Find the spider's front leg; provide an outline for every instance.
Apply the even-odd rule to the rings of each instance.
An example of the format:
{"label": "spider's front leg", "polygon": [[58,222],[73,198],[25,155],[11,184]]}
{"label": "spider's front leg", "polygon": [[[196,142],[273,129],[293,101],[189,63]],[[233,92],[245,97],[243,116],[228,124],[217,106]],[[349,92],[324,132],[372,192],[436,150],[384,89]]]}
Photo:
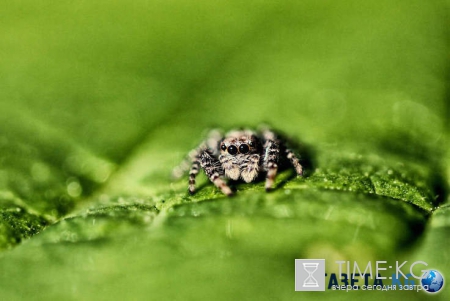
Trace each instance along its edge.
{"label": "spider's front leg", "polygon": [[173,169],[172,174],[172,178],[176,179],[180,178],[188,172],[190,167],[191,167],[189,174],[190,176],[190,181],[193,181],[195,186],[195,177],[198,172],[200,162],[196,162],[200,153],[204,149],[216,149],[219,142],[222,138],[222,133],[218,129],[214,129],[209,132],[206,140],[201,143],[197,148],[190,151],[188,156],[177,166]]}
{"label": "spider's front leg", "polygon": [[[213,182],[216,187],[220,188],[225,195],[229,196],[233,195],[233,193],[229,186],[225,182],[221,176],[223,173],[223,171],[219,161],[216,159],[210,151],[206,149],[202,151],[199,155],[199,163],[204,170],[209,179]],[[189,187],[190,191],[191,191],[191,186]]]}
{"label": "spider's front leg", "polygon": [[194,195],[196,182],[195,180],[197,175],[199,171],[200,166],[204,169],[205,173],[211,181],[216,187],[220,188],[223,193],[229,196],[233,194],[232,190],[228,187],[224,180],[220,177],[223,173],[220,163],[217,159],[215,159],[211,151],[204,146],[196,150],[196,154],[192,157],[192,165],[189,174],[189,193]]}
{"label": "spider's front leg", "polygon": [[270,191],[272,189],[276,175],[277,175],[280,147],[280,142],[275,133],[267,129],[262,132],[265,143],[264,142],[264,146],[263,168],[267,171],[265,187],[266,191]]}

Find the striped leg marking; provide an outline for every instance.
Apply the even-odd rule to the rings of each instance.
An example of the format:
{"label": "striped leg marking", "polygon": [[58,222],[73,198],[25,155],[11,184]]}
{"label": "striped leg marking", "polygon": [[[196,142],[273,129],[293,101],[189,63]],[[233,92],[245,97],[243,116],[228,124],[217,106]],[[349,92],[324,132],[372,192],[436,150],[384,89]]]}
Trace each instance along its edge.
{"label": "striped leg marking", "polygon": [[264,146],[265,150],[264,161],[264,167],[267,172],[265,187],[266,191],[270,191],[272,189],[276,175],[278,170],[279,150],[280,149],[278,140],[275,135],[272,131],[266,130],[263,134],[266,141]]}
{"label": "striped leg marking", "polygon": [[234,193],[232,191],[230,188],[220,176],[223,172],[220,166],[220,162],[218,161],[206,150],[201,153],[200,158],[200,162],[201,166],[204,170],[209,179],[213,182],[215,186],[219,188],[225,195],[230,196]]}
{"label": "striped leg marking", "polygon": [[196,183],[195,179],[199,171],[200,163],[198,160],[194,160],[196,161],[193,161],[189,174],[189,193],[192,194],[195,192],[195,183]]}
{"label": "striped leg marking", "polygon": [[297,175],[302,176],[303,174],[303,168],[301,164],[300,165],[299,160],[297,157],[290,149],[286,149],[286,155],[295,169],[297,174]]}
{"label": "striped leg marking", "polygon": [[226,195],[229,196],[233,195],[233,193],[229,186],[226,184],[224,180],[220,177],[218,173],[214,173],[210,178],[210,179],[214,184],[217,187]]}
{"label": "striped leg marking", "polygon": [[276,163],[272,162],[271,162],[269,163],[268,164],[268,168],[266,179],[265,187],[266,191],[270,191],[273,187],[274,181],[277,173],[278,167]]}

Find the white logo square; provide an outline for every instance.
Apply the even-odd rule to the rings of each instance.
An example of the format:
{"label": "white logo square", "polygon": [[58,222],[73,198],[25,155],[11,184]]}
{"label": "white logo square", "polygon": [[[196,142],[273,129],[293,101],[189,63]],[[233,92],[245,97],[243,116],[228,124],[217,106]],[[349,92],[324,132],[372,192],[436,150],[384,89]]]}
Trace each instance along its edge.
{"label": "white logo square", "polygon": [[295,291],[325,291],[325,259],[295,259]]}

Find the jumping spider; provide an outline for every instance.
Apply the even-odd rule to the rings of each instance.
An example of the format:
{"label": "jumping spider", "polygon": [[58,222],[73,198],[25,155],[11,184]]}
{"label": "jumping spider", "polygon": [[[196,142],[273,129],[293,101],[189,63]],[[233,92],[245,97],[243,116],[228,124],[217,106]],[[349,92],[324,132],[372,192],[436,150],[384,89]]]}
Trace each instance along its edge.
{"label": "jumping spider", "polygon": [[177,178],[181,177],[189,168],[190,162],[189,181],[189,191],[192,195],[195,191],[195,179],[201,167],[210,180],[226,195],[231,196],[233,192],[224,180],[224,177],[234,180],[241,179],[248,183],[255,181],[261,174],[265,174],[266,179],[265,186],[266,191],[271,190],[280,164],[285,162],[287,158],[295,169],[297,175],[301,176],[303,173],[302,165],[299,163],[299,159],[287,145],[287,141],[283,139],[273,131],[266,127],[262,127],[259,131],[245,130],[233,130],[224,135],[218,130],[214,130],[210,131],[208,138],[204,141],[195,149],[189,153],[189,158],[178,167],[174,169],[173,175]]}

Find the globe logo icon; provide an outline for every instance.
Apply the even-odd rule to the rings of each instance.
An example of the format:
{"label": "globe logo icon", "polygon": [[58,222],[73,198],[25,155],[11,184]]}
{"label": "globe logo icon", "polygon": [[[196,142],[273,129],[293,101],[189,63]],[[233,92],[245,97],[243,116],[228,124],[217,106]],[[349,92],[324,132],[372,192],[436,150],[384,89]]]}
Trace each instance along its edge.
{"label": "globe logo icon", "polygon": [[444,281],[443,277],[438,271],[434,270],[428,270],[422,275],[421,282],[422,285],[425,290],[430,293],[435,293],[439,291],[443,287]]}

